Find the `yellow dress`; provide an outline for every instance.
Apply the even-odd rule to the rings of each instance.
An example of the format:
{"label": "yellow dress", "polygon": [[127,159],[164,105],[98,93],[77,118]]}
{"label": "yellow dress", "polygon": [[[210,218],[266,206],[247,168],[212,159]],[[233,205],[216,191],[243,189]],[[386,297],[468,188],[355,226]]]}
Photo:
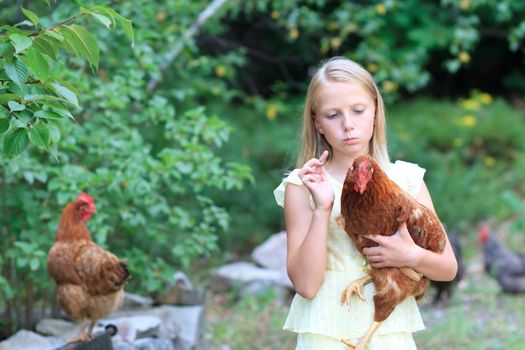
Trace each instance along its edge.
{"label": "yellow dress", "polygon": [[[340,304],[341,294],[350,283],[366,274],[365,267],[366,261],[356,249],[344,230],[337,225],[336,220],[340,213],[340,200],[342,184],[329,175],[329,181],[334,190],[335,198],[329,223],[327,246],[327,266],[321,286],[314,299],[306,299],[296,294],[292,302],[289,313],[283,328],[298,333],[298,337],[296,350],[322,350],[349,349],[339,341],[344,338],[356,343],[363,337],[373,321],[374,308],[373,303],[374,287],[372,283],[365,285],[364,292],[367,304],[354,295],[349,306]],[[416,349],[411,333],[425,328],[415,298],[409,297],[396,307],[392,313],[381,325],[375,333],[368,346],[367,350],[409,350]],[[425,170],[417,165],[401,161],[397,161],[385,170],[388,176],[411,195],[416,198],[421,188]],[[284,206],[284,195],[287,183],[303,185],[298,176],[299,169],[294,169],[274,191],[275,200],[280,206]]]}

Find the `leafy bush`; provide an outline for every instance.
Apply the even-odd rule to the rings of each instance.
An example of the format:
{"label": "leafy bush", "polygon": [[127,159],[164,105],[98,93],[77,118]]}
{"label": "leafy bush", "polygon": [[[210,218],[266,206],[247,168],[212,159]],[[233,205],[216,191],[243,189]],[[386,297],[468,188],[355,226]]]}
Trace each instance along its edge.
{"label": "leafy bush", "polygon": [[[32,327],[33,307],[38,303],[45,314],[53,298],[53,284],[45,270],[45,257],[54,239],[58,218],[63,207],[85,189],[95,198],[98,212],[88,224],[94,240],[128,261],[133,278],[127,287],[129,291],[148,293],[165,288],[175,269],[187,268],[198,257],[205,257],[217,250],[217,235],[227,229],[230,220],[227,211],[216,204],[213,194],[239,188],[252,177],[248,166],[235,161],[224,161],[217,152],[228,140],[231,128],[211,110],[204,107],[206,99],[199,97],[224,88],[224,81],[216,76],[213,67],[236,58],[232,56],[209,58],[199,54],[190,37],[185,37],[186,29],[165,22],[166,12],[176,13],[190,23],[203,9],[208,1],[190,1],[182,9],[180,3],[158,4],[154,1],[145,1],[138,6],[130,3],[115,4],[116,10],[135,22],[137,43],[132,50],[122,40],[107,36],[104,26],[93,27],[93,36],[100,39],[101,59],[97,76],[91,74],[90,64],[76,58],[65,58],[69,66],[57,66],[54,75],[74,83],[82,110],[76,113],[77,122],[55,124],[60,133],[59,148],[52,154],[45,148],[29,147],[23,155],[10,159],[0,157],[1,254],[0,305],[7,323],[3,331],[10,332],[21,326]],[[58,23],[76,9],[74,4],[64,2],[57,5],[48,17],[42,16],[40,21]],[[168,53],[184,36],[177,60]]]}
{"label": "leafy bush", "polygon": [[400,103],[390,108],[389,119],[392,159],[404,159],[418,163],[427,169],[426,181],[433,198],[434,204],[442,220],[451,226],[475,222],[488,218],[507,219],[520,214],[523,208],[521,199],[525,193],[525,189],[519,177],[519,171],[524,165],[525,142],[522,136],[525,131],[525,122],[522,113],[500,99],[493,101],[491,95],[475,92],[472,96],[456,103],[426,99],[419,99],[411,103]]}

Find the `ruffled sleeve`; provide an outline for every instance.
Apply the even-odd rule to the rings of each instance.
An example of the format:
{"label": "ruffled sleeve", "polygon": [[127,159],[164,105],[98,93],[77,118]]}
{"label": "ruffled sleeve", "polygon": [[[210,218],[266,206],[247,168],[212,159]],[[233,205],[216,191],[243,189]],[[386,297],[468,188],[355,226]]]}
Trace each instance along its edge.
{"label": "ruffled sleeve", "polygon": [[287,183],[290,183],[298,185],[303,185],[302,181],[301,180],[298,175],[300,169],[295,169],[291,172],[290,172],[286,178],[284,178],[280,185],[274,190],[274,196],[276,201],[279,206],[284,207],[284,198],[286,186]]}
{"label": "ruffled sleeve", "polygon": [[414,198],[418,196],[421,190],[423,184],[423,180],[426,169],[423,168],[416,164],[398,160],[394,164],[394,170],[392,178],[395,182],[411,195]]}

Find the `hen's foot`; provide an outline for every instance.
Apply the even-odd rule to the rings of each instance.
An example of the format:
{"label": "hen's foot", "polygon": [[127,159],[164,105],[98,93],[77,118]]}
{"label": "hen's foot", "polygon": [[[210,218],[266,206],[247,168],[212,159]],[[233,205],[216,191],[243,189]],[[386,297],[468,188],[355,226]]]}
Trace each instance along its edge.
{"label": "hen's foot", "polygon": [[342,339],[341,342],[345,344],[349,349],[354,350],[366,350],[366,344],[362,342],[357,345],[352,344],[351,342],[345,339]]}
{"label": "hen's foot", "polygon": [[353,294],[355,293],[363,302],[367,302],[364,296],[363,289],[364,285],[371,282],[371,276],[367,275],[363,277],[352,282],[343,292],[341,296],[341,304],[344,304],[346,302],[347,305],[350,305],[350,301]]}
{"label": "hen's foot", "polygon": [[86,342],[88,342],[92,340],[93,338],[92,336],[86,333],[81,333],[75,338],[69,341],[68,343]]}
{"label": "hen's foot", "polygon": [[356,349],[356,345],[355,345],[349,341],[345,339],[341,339],[341,342],[346,345],[349,349],[354,350]]}

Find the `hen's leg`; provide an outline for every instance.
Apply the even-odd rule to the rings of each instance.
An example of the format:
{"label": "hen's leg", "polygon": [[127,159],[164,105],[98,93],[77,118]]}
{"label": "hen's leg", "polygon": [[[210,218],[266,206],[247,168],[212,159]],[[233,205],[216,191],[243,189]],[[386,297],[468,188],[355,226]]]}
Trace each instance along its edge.
{"label": "hen's leg", "polygon": [[415,281],[420,281],[423,275],[417,272],[413,269],[408,267],[404,267],[400,268],[400,271],[408,277]]}
{"label": "hen's leg", "polygon": [[353,293],[356,293],[359,298],[364,302],[366,302],[363,292],[363,286],[372,281],[371,275],[367,275],[352,282],[343,292],[341,296],[341,304],[347,303],[347,305],[350,305],[350,301]]}
{"label": "hen's leg", "polygon": [[80,332],[78,336],[70,341],[70,343],[78,342],[82,341],[86,341],[90,340],[89,336],[87,335],[85,331],[86,325],[86,320],[84,319],[83,318],[80,322]]}
{"label": "hen's leg", "polygon": [[88,333],[87,335],[91,340],[93,337],[93,332],[96,322],[96,320],[95,319],[91,319],[91,320]]}
{"label": "hen's leg", "polygon": [[365,337],[361,340],[357,346],[351,343],[345,339],[340,340],[351,349],[354,350],[365,350],[371,338],[377,329],[381,324],[383,322],[379,322],[375,321],[373,323],[365,335]]}

